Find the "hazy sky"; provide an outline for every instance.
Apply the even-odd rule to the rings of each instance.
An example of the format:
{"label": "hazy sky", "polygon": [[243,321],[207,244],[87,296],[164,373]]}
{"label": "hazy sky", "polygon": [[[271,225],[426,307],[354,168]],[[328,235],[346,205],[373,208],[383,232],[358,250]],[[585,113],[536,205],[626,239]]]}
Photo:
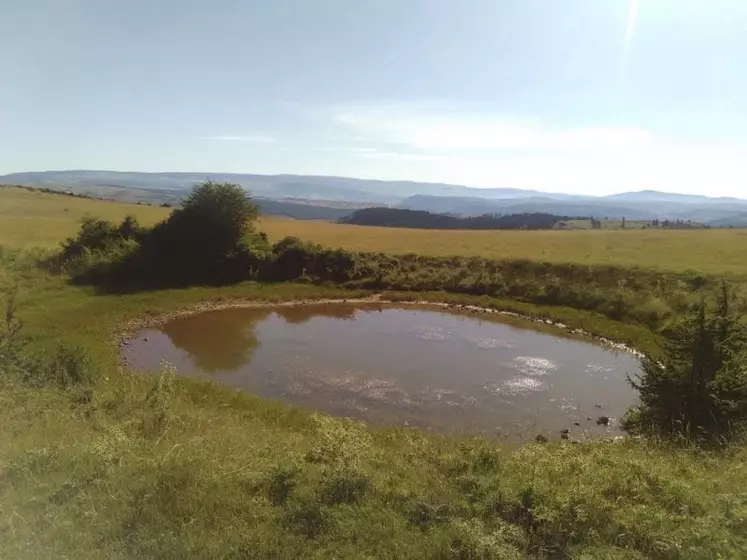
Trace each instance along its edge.
{"label": "hazy sky", "polygon": [[387,179],[406,179],[598,194],[648,188],[679,192],[747,196],[747,0],[4,0],[0,0],[0,173],[55,169],[88,169],[325,174]]}

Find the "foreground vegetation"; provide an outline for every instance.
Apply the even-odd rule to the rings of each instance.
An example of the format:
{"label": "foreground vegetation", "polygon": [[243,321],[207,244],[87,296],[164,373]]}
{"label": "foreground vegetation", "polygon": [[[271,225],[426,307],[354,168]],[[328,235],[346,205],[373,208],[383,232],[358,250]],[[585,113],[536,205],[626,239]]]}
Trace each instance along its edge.
{"label": "foreground vegetation", "polygon": [[110,336],[130,317],[221,298],[277,301],[290,298],[351,297],[361,294],[298,284],[268,286],[246,283],[227,288],[193,288],[117,296],[93,295],[88,288],[65,286],[63,279],[29,268],[23,255],[10,262],[5,257],[6,280],[27,279],[17,299],[33,349],[44,349],[48,361],[55,361],[58,344],[82,348],[88,358],[72,358],[61,365],[84,374],[66,376],[59,367],[34,369],[26,374],[0,377],[0,421],[4,427],[0,458],[0,557],[286,558],[307,557],[518,558],[526,557],[689,558],[738,557],[747,545],[747,499],[733,490],[747,485],[747,452],[739,445],[708,451],[644,439],[584,445],[530,444],[512,452],[482,439],[446,438],[409,430],[375,430],[358,423],[308,413],[209,384],[174,378],[167,369],[158,378],[144,378],[117,370],[117,348]]}
{"label": "foreground vegetation", "polygon": [[[5,249],[0,256],[0,285],[17,288],[16,313],[6,314],[0,335],[0,557],[287,558],[528,558],[739,558],[747,548],[747,494],[747,451],[736,434],[727,445],[702,447],[686,440],[634,439],[577,445],[531,443],[513,451],[483,439],[439,437],[412,430],[376,430],[359,423],[310,413],[201,382],[175,378],[167,366],[157,378],[132,375],[119,367],[116,334],[128,320],[210,300],[272,301],[360,296],[375,288],[408,289],[385,297],[460,301],[549,315],[602,334],[617,331],[639,343],[654,343],[674,327],[678,307],[656,317],[657,336],[640,320],[624,325],[601,307],[595,311],[578,308],[583,284],[605,306],[623,293],[622,317],[629,319],[628,305],[650,305],[646,290],[670,305],[682,302],[682,312],[697,310],[702,296],[719,295],[720,283],[704,273],[663,274],[612,267],[551,266],[529,262],[502,262],[492,269],[481,260],[353,255],[289,240],[271,245],[256,232],[235,228],[237,247],[220,266],[247,259],[262,264],[256,274],[285,275],[302,283],[242,281],[230,286],[142,289],[142,277],[120,264],[136,255],[142,265],[155,247],[167,246],[184,213],[154,237],[131,220],[107,225],[89,220],[91,237],[77,235],[66,242],[67,257],[54,274],[37,263],[61,263],[47,252]],[[141,283],[138,289],[112,293],[109,274],[126,272]],[[449,267],[468,272],[450,287],[451,276],[438,277]],[[551,295],[555,284],[563,301],[533,299],[526,294]],[[156,267],[145,269],[157,279],[174,280]],[[503,283],[523,293],[494,291]],[[543,280],[562,271],[561,284]],[[97,250],[83,245],[103,239]]]}

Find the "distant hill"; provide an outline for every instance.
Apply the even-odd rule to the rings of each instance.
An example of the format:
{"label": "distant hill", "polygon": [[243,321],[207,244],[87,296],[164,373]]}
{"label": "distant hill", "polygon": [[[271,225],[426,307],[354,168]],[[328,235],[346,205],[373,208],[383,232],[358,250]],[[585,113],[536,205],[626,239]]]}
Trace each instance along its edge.
{"label": "distant hill", "polygon": [[[280,201],[284,203],[314,206],[314,201],[324,201],[327,207],[387,206],[438,213],[472,216],[488,213],[546,213],[558,215],[579,215],[613,219],[648,220],[656,219],[689,220],[707,224],[715,220],[726,223],[747,213],[747,200],[675,194],[652,191],[630,192],[600,197],[562,194],[512,188],[494,188],[480,189],[451,184],[404,181],[387,181],[326,176],[270,175],[204,172],[186,173],[149,173],[81,170],[19,173],[0,176],[0,183],[36,186],[59,190],[65,190],[120,200],[135,200],[154,203],[176,203],[194,184],[208,179],[233,182],[241,185],[259,199]],[[311,219],[339,219],[336,212],[317,211],[285,206],[273,206],[273,211],[316,216],[324,214],[331,217]]]}
{"label": "distant hill", "polygon": [[747,200],[730,197],[709,197],[701,195],[689,195],[673,193],[667,193],[650,190],[642,190],[644,191],[622,193],[603,197],[607,200],[621,202],[648,203],[652,202],[661,203],[669,203],[680,204],[684,203],[693,204],[745,203]]}
{"label": "distant hill", "polygon": [[[84,186],[89,187],[118,187],[187,192],[194,184],[208,179],[234,182],[252,191],[255,196],[277,199],[284,198],[296,198],[391,204],[396,204],[408,196],[425,193],[441,196],[464,196],[475,193],[488,198],[520,198],[529,194],[542,194],[518,189],[478,189],[457,185],[403,181],[387,181],[324,176],[268,175],[205,172],[174,172],[154,173],[76,170],[14,173],[0,177],[0,183],[52,187]],[[569,195],[556,195],[563,198]]]}
{"label": "distant hill", "polygon": [[486,215],[470,217],[459,217],[451,215],[430,213],[425,211],[376,207],[357,210],[347,217],[342,219],[340,223],[371,226],[415,228],[421,229],[462,230],[524,229],[533,230],[554,228],[559,222],[572,219],[581,219],[542,213],[533,213],[502,215]]}
{"label": "distant hill", "polygon": [[405,209],[420,210],[438,213],[450,213],[468,216],[481,215],[487,213],[495,214],[544,213],[580,216],[591,216],[618,219],[624,218],[638,220],[646,220],[655,219],[657,215],[640,208],[630,205],[615,204],[603,198],[598,199],[588,198],[580,200],[557,200],[541,197],[530,197],[523,199],[489,200],[475,197],[443,197],[423,195],[417,195],[406,199],[398,206]]}
{"label": "distant hill", "polygon": [[255,198],[254,201],[259,207],[262,214],[267,215],[283,216],[301,220],[314,220],[337,221],[349,216],[355,210],[348,208],[341,208],[292,202]]}
{"label": "distant hill", "polygon": [[724,217],[712,220],[707,224],[711,227],[728,227],[743,228],[747,227],[747,212],[727,217]]}

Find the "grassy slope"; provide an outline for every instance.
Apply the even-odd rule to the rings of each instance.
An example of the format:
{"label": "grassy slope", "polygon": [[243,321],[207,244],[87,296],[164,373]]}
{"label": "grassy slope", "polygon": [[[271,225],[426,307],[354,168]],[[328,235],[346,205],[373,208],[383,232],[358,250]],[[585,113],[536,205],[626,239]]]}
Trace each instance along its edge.
{"label": "grassy slope", "polygon": [[584,230],[516,231],[442,231],[354,226],[322,222],[295,221],[276,218],[264,218],[260,226],[273,240],[291,234],[327,246],[348,248],[353,250],[430,255],[482,256],[491,258],[528,259],[550,262],[565,262],[643,267],[679,271],[691,269],[707,274],[747,275],[747,230]]}
{"label": "grassy slope", "polygon": [[127,214],[134,214],[143,225],[152,225],[166,217],[170,213],[168,209],[143,205],[129,204],[28,191],[24,189],[3,187],[0,190],[0,245],[15,247],[47,247],[56,245],[63,239],[77,232],[81,218],[87,215],[112,220],[120,220]]}
{"label": "grassy slope", "polygon": [[[546,261],[647,267],[678,271],[693,269],[705,274],[747,275],[747,230],[609,230],[587,231],[582,230],[525,232],[445,231],[366,227],[268,217],[260,219],[260,228],[276,240],[288,235],[293,235],[327,246],[366,251],[439,255],[481,256],[495,258],[523,258]],[[87,214],[117,221],[129,213],[135,215],[144,225],[150,225],[165,217],[170,210],[162,208],[75,198],[11,188],[0,188],[0,246],[54,246],[63,238],[76,232],[81,217]]]}
{"label": "grassy slope", "polygon": [[331,419],[209,385],[183,380],[154,392],[154,381],[119,371],[112,335],[124,320],[145,313],[158,313],[197,301],[230,298],[277,300],[356,294],[310,286],[245,284],[221,289],[198,288],[124,296],[99,296],[32,267],[28,256],[6,250],[0,266],[0,285],[18,284],[20,307],[36,345],[47,346],[63,339],[88,347],[98,374],[91,403],[78,391],[31,389],[0,375],[0,558],[64,557],[75,558],[127,557],[158,558],[376,557],[493,558],[572,555],[590,558],[739,558],[747,547],[747,496],[738,490],[747,487],[747,450],[736,446],[720,454],[675,449],[640,441],[586,445],[529,445],[511,453],[483,440],[452,440],[405,430],[372,430],[360,424]]}

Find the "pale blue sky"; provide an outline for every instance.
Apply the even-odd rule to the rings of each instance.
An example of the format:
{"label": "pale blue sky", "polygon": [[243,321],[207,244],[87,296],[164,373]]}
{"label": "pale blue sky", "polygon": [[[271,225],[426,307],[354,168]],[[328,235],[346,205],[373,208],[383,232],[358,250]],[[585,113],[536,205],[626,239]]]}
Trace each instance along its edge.
{"label": "pale blue sky", "polygon": [[747,196],[747,0],[0,0],[0,173],[55,169],[293,173],[449,182],[484,187],[513,187],[598,194],[651,188],[678,192]]}

